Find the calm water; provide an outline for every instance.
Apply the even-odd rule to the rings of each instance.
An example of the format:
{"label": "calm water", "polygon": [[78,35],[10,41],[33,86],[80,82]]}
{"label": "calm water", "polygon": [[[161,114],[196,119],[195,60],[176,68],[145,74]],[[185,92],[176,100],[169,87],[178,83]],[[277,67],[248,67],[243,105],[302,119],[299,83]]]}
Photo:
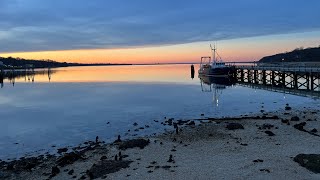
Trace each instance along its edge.
{"label": "calm water", "polygon": [[[119,133],[125,138],[129,138],[135,135],[143,135],[163,131],[164,127],[159,123],[154,122],[154,120],[162,120],[166,117],[172,117],[178,119],[198,118],[203,112],[207,117],[226,116],[255,113],[259,112],[262,108],[267,111],[277,110],[284,107],[287,102],[293,107],[310,107],[319,108],[319,99],[303,97],[245,87],[238,85],[227,86],[219,85],[210,85],[200,81],[198,77],[191,79],[190,74],[190,65],[162,65],[160,66],[121,66],[99,67],[73,67],[53,69],[49,72],[44,70],[35,75],[22,76],[11,80],[5,79],[3,86],[0,90],[0,158],[16,157],[26,154],[42,153],[56,150],[50,146],[62,147],[68,145],[76,145],[86,140],[94,140],[97,135],[103,140],[109,142],[114,140]],[[149,124],[150,128],[136,132],[132,130]],[[137,127],[132,126],[134,122],[139,123]]]}

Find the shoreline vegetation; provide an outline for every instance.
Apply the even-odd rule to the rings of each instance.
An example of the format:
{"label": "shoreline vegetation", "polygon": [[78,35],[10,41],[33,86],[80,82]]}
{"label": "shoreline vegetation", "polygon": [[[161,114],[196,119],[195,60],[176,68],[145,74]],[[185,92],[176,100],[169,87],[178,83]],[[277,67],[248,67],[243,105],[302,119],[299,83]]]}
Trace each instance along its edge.
{"label": "shoreline vegetation", "polygon": [[[201,114],[201,118],[185,120],[165,117],[161,120],[153,120],[171,129],[160,134],[123,140],[120,135],[111,143],[105,143],[97,136],[95,140],[85,142],[76,147],[57,147],[57,155],[45,154],[34,157],[23,157],[18,160],[6,161],[0,160],[0,179],[127,179],[258,179],[320,179],[320,157],[319,153],[320,139],[319,109],[302,108],[298,109],[292,108],[287,104],[284,108],[274,112],[265,112],[262,107],[261,114],[222,118],[211,118]],[[133,123],[134,127],[148,128],[147,124]]]}
{"label": "shoreline vegetation", "polygon": [[35,68],[33,69],[50,68],[67,67],[76,66],[102,66],[121,65],[132,65],[134,64],[112,63],[75,63],[59,62],[51,60],[32,60],[19,58],[7,57],[9,58],[0,57],[0,62],[4,63],[2,64],[0,64],[0,68],[5,69],[28,69]]}

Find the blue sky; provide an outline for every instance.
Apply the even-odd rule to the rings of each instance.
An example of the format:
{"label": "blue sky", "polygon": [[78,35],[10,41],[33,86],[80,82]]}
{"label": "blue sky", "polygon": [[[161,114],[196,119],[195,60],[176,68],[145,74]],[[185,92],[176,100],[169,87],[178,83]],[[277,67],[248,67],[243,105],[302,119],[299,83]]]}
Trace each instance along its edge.
{"label": "blue sky", "polygon": [[145,0],[78,0],[74,1],[62,0],[0,0],[0,52],[14,52],[83,49],[110,48],[119,48],[143,46],[156,46],[204,41],[215,41],[276,34],[286,34],[299,32],[318,31],[320,27],[320,0],[315,0],[302,1],[298,0],[226,0],[222,1],[212,0],[200,0],[196,1],[184,0],[163,0],[159,1]]}

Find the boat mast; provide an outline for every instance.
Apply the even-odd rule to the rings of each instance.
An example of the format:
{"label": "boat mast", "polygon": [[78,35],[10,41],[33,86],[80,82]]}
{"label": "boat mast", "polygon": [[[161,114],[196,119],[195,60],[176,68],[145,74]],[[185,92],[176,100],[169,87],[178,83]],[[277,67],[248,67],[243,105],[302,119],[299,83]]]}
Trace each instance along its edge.
{"label": "boat mast", "polygon": [[210,43],[211,50],[213,54],[213,63],[216,64],[216,55],[215,57],[216,53],[216,46],[214,43],[214,47],[213,49]]}

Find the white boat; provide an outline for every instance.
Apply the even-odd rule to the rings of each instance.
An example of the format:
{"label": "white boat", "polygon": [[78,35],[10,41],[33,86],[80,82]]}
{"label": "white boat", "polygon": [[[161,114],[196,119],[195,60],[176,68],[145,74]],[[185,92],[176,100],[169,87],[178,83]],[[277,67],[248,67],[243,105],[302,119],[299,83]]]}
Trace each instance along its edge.
{"label": "white boat", "polygon": [[211,61],[211,57],[207,56],[205,57],[201,57],[200,68],[198,71],[198,74],[204,76],[225,77],[226,77],[230,76],[232,68],[230,66],[226,66],[225,62],[222,61],[221,57],[217,54],[215,44],[213,49],[211,45],[210,45],[212,52],[213,57]]}

